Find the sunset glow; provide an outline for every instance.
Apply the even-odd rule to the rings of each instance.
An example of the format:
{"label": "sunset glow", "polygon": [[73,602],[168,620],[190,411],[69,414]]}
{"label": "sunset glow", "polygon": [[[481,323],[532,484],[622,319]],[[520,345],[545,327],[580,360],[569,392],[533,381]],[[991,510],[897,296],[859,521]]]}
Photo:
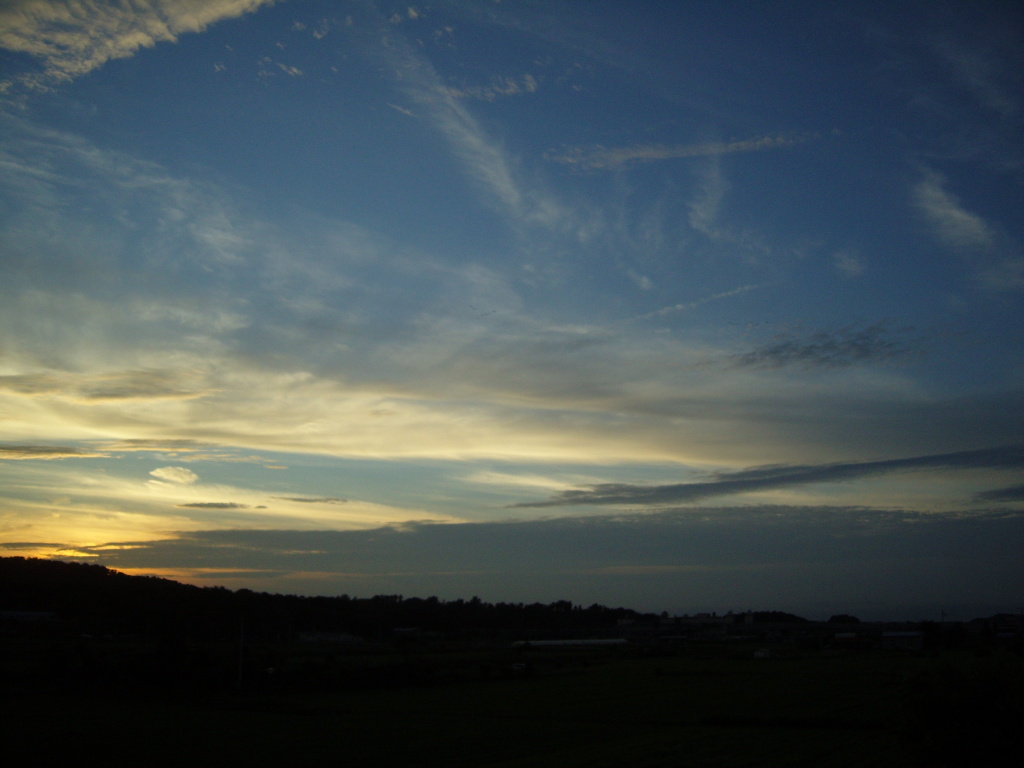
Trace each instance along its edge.
{"label": "sunset glow", "polygon": [[448,0],[413,5],[374,1],[151,0],[129,3],[12,0],[0,9],[0,554],[76,559],[203,584],[308,594],[383,594],[614,603],[658,612],[760,608],[902,617],[1018,609],[1024,583],[1024,144],[1024,12],[1013,3],[617,3]]}

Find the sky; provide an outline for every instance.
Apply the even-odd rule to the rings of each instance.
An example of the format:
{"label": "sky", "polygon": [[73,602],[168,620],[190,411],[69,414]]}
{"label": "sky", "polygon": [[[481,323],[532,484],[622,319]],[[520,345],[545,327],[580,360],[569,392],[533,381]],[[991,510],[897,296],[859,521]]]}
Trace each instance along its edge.
{"label": "sky", "polygon": [[1024,609],[1024,13],[1019,2],[666,2],[442,0],[412,4],[375,0],[2,0],[0,25],[0,554],[78,560],[205,585],[294,594],[431,596],[525,603],[561,600],[673,613],[783,609],[814,619],[847,612],[869,619],[962,619]]}

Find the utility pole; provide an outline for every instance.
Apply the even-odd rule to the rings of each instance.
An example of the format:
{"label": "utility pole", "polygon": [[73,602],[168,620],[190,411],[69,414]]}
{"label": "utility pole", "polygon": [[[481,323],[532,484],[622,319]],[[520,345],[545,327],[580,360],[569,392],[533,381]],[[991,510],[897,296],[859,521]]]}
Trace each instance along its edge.
{"label": "utility pole", "polygon": [[244,615],[240,615],[240,622],[239,643],[238,660],[238,689],[241,693],[243,685],[244,663],[244,654],[245,632]]}

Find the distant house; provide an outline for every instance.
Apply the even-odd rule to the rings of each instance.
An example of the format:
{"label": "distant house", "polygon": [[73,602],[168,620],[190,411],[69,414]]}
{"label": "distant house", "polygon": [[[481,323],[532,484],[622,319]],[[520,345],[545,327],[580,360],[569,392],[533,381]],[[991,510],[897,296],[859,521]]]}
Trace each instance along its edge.
{"label": "distant house", "polygon": [[306,644],[339,645],[351,645],[360,644],[364,642],[363,638],[344,632],[303,632],[299,634],[299,642]]}
{"label": "distant house", "polygon": [[570,650],[620,646],[629,645],[627,639],[615,638],[596,638],[592,639],[530,640],[514,641],[511,647],[525,649],[563,649]]}
{"label": "distant house", "polygon": [[920,631],[886,631],[881,634],[879,641],[879,646],[884,649],[895,650],[920,650],[924,648],[924,633]]}
{"label": "distant house", "polygon": [[719,616],[715,614],[701,613],[693,616],[678,617],[677,622],[681,630],[695,639],[724,638],[728,633],[729,628],[733,622],[733,616]]}
{"label": "distant house", "polygon": [[62,628],[63,624],[55,613],[51,611],[0,611],[0,635],[13,636],[35,636],[54,633]]}

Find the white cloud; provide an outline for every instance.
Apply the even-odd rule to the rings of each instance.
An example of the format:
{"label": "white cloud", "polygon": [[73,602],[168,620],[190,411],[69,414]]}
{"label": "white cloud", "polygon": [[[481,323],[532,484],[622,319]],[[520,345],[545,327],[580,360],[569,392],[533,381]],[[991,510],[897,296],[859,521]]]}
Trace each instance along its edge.
{"label": "white cloud", "polygon": [[940,174],[928,171],[923,180],[914,187],[914,201],[918,208],[933,226],[936,237],[947,246],[954,249],[985,250],[992,248],[995,242],[995,234],[988,224],[979,216],[965,209],[956,195],[945,189],[945,180]]}
{"label": "white cloud", "polygon": [[961,40],[955,40],[950,36],[936,37],[931,41],[935,49],[951,68],[955,77],[974,95],[978,102],[1005,120],[1013,120],[1020,113],[1020,100],[1015,92],[1017,72],[1003,70],[1002,61],[1006,59],[998,51],[1000,43],[1005,44],[1015,57],[1020,41],[1020,37],[1003,29],[1003,34],[991,29],[990,34],[984,35],[984,44],[976,46]]}
{"label": "white cloud", "polygon": [[653,312],[648,313],[634,319],[648,319],[656,317],[664,317],[677,313],[691,310],[717,300],[734,297],[765,286],[765,284],[746,285],[691,301],[661,308]]}
{"label": "white cloud", "polygon": [[389,102],[387,105],[393,109],[401,113],[413,118],[417,117],[415,113],[410,110],[400,106],[394,104]]}
{"label": "white cloud", "polygon": [[758,232],[736,227],[722,214],[723,204],[732,185],[722,172],[720,157],[712,156],[695,166],[696,181],[695,193],[688,204],[688,223],[692,229],[714,242],[731,246],[734,252],[744,253],[747,260],[755,260],[760,256],[768,254],[772,251]]}
{"label": "white cloud", "polygon": [[548,159],[589,170],[613,170],[634,164],[699,157],[710,157],[745,152],[762,151],[796,145],[810,140],[811,136],[792,136],[778,135],[726,142],[712,142],[701,144],[675,144],[637,145],[608,148],[601,146],[586,148],[572,148],[560,154],[551,154]]}
{"label": "white cloud", "polygon": [[863,262],[859,256],[855,251],[848,249],[837,251],[834,255],[834,264],[838,273],[845,278],[854,278],[860,276],[864,270]]}
{"label": "white cloud", "polygon": [[643,290],[651,290],[654,286],[653,282],[646,276],[638,273],[633,270],[628,270],[628,274],[631,280],[635,283],[637,287]]}
{"label": "white cloud", "polygon": [[451,88],[447,90],[450,95],[460,98],[474,98],[493,102],[498,96],[515,96],[524,94],[535,93],[538,89],[538,82],[533,76],[527,73],[520,78],[510,77],[495,77],[489,86],[470,86],[457,89]]}
{"label": "white cloud", "polygon": [[177,466],[168,466],[152,470],[149,474],[159,480],[180,485],[191,485],[197,482],[199,478],[197,474],[188,468]]}
{"label": "white cloud", "polygon": [[710,161],[701,175],[698,194],[689,204],[689,223],[693,229],[709,237],[715,238],[719,236],[718,220],[720,208],[726,194],[729,190],[729,184],[722,173],[718,161]]}
{"label": "white cloud", "polygon": [[388,19],[389,23],[396,25],[400,24],[406,21],[414,21],[422,17],[423,15],[422,11],[413,6],[408,6],[405,12],[394,12]]}
{"label": "white cloud", "polygon": [[[491,139],[468,110],[459,102],[457,93],[445,85],[430,62],[398,36],[387,38],[383,50],[387,63],[395,70],[409,97],[423,107],[424,115],[446,139],[457,157],[472,178],[497,201],[504,212],[520,222],[566,232],[579,234],[583,227],[576,214],[543,189],[525,186],[514,171],[514,162],[501,144]],[[521,90],[533,90],[537,86],[534,79],[524,77],[522,84],[514,85]]]}
{"label": "white cloud", "polygon": [[274,0],[140,0],[130,3],[113,3],[102,0],[14,0],[0,7],[0,47],[33,56],[43,61],[43,76],[34,84],[44,86],[49,82],[69,80],[98,68],[108,60],[129,57],[141,48],[154,46],[157,42],[174,42],[180,34],[200,32],[216,22],[249,13]]}
{"label": "white cloud", "polygon": [[974,270],[977,280],[985,287],[994,290],[1019,290],[1024,288],[1024,258],[1021,254],[1022,249],[1012,238],[989,223],[981,216],[967,209],[956,195],[946,189],[946,179],[939,173],[927,169],[923,179],[913,188],[913,201],[919,211],[932,227],[935,239],[949,250],[957,253],[967,261]]}

